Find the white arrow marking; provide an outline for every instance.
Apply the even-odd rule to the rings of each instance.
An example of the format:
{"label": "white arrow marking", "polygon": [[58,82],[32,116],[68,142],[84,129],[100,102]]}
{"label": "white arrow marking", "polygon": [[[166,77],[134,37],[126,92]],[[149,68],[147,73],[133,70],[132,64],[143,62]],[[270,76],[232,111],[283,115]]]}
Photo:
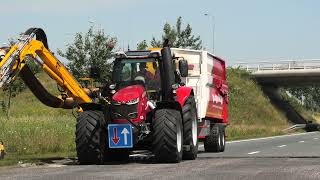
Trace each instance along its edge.
{"label": "white arrow marking", "polygon": [[129,131],[125,128],[124,128],[121,133],[122,134],[124,135],[124,144],[127,145],[128,144],[127,140],[127,136],[129,133]]}

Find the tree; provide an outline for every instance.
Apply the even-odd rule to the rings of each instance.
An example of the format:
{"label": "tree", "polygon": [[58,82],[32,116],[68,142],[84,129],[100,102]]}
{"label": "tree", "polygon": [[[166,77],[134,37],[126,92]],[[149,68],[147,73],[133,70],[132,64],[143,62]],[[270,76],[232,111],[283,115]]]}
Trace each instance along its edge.
{"label": "tree", "polygon": [[145,40],[141,41],[141,42],[137,44],[137,50],[147,50],[148,46],[147,42],[145,41],[147,40]]}
{"label": "tree", "polygon": [[[164,33],[161,40],[157,40],[154,36],[152,39],[150,43],[151,47],[162,47],[162,45],[165,39],[168,39],[172,47],[179,48],[195,49],[197,50],[202,49],[202,42],[200,38],[200,36],[196,36],[192,34],[192,28],[190,24],[187,24],[187,25],[184,30],[182,27],[182,17],[178,17],[177,21],[175,26],[168,23],[165,23],[163,30]],[[137,45],[144,45],[144,41],[141,42]]]}
{"label": "tree", "polygon": [[289,92],[291,94],[301,102],[303,102],[303,104],[307,109],[318,110],[320,109],[320,87],[313,85],[315,86],[299,87],[293,88],[289,88],[287,89]]}
{"label": "tree", "polygon": [[106,35],[102,29],[96,30],[93,29],[93,26],[91,26],[86,34],[80,33],[76,33],[74,41],[72,44],[68,45],[65,52],[58,50],[58,54],[63,57],[67,59],[69,62],[67,66],[75,77],[78,79],[89,75],[91,67],[98,67],[100,71],[100,77],[94,80],[103,83],[111,79],[112,64],[106,61],[111,58],[115,46],[117,42],[117,38]]}

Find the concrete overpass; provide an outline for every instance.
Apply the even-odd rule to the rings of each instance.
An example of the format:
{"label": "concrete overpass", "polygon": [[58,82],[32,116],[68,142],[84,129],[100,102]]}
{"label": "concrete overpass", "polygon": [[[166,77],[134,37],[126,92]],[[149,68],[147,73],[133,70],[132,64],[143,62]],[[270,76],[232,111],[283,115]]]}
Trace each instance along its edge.
{"label": "concrete overpass", "polygon": [[274,106],[283,111],[287,117],[292,122],[297,124],[306,123],[306,120],[287,102],[283,99],[279,92],[279,87],[299,87],[311,85],[320,85],[320,59],[309,59],[307,60],[292,60],[270,61],[263,61],[256,63],[249,63],[241,62],[236,64],[235,67],[247,70],[251,75],[260,85],[265,94],[269,97]]}
{"label": "concrete overpass", "polygon": [[312,85],[316,84],[320,85],[320,59],[309,59],[307,60],[292,60],[270,61],[264,61],[256,63],[248,63],[242,62],[237,64],[236,66],[245,69],[251,73],[252,77],[254,77],[260,84],[267,85],[281,86],[292,87]]}

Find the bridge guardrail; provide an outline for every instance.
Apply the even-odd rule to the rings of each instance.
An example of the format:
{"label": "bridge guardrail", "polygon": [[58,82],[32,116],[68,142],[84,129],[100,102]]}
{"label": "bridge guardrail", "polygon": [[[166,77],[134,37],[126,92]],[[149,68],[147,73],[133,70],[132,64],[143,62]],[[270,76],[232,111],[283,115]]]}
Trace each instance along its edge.
{"label": "bridge guardrail", "polygon": [[249,72],[263,71],[268,70],[293,70],[312,69],[320,69],[320,59],[308,59],[306,60],[290,60],[270,61],[260,61],[256,63],[242,62],[238,62],[232,67],[244,69]]}

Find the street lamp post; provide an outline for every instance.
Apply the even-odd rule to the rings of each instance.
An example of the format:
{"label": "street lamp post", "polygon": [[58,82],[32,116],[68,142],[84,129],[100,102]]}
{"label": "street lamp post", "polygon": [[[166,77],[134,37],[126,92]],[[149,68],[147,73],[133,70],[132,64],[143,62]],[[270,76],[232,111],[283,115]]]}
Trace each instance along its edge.
{"label": "street lamp post", "polygon": [[204,14],[204,15],[209,17],[210,19],[211,17],[212,23],[212,52],[214,55],[215,45],[215,17],[214,16],[207,13]]}

